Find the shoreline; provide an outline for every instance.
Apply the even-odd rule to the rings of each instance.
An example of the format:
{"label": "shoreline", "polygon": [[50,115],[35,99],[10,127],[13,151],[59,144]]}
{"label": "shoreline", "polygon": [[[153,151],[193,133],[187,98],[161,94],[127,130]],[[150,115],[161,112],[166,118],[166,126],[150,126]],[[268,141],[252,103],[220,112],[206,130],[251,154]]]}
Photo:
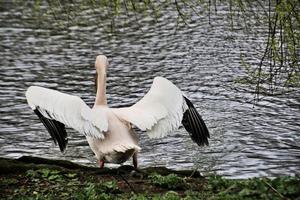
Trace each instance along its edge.
{"label": "shoreline", "polygon": [[163,167],[151,167],[135,170],[132,166],[126,165],[116,168],[111,169],[107,168],[99,169],[99,168],[83,166],[69,161],[59,160],[53,160],[36,157],[24,156],[18,159],[0,158],[0,199],[133,199],[236,199],[300,199],[300,176],[282,176],[274,178],[228,179],[213,174],[203,177],[198,171],[186,170],[174,170]]}

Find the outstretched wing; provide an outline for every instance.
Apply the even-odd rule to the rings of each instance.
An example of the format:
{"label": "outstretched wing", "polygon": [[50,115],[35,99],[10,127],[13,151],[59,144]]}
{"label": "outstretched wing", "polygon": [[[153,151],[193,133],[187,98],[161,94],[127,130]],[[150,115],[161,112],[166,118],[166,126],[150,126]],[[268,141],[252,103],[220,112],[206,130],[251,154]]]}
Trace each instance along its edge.
{"label": "outstretched wing", "polygon": [[199,113],[198,113],[196,109],[188,98],[184,97],[186,103],[188,107],[188,109],[184,112],[182,120],[182,124],[189,133],[192,140],[200,146],[207,145],[209,145],[208,138],[210,138],[209,132],[206,125],[203,120]]}
{"label": "outstretched wing", "polygon": [[87,136],[101,139],[105,138],[103,132],[106,132],[108,128],[108,124],[107,120],[106,115],[99,110],[92,110],[85,104],[81,98],[74,96],[62,93],[54,90],[36,86],[30,86],[26,92],[26,97],[29,105],[36,114],[47,129],[56,144],[57,142],[62,152],[65,150],[67,143],[67,134],[65,129],[65,125],[70,127]]}
{"label": "outstretched wing", "polygon": [[182,122],[194,141],[199,145],[208,144],[208,140],[209,134],[204,122],[197,111],[187,98],[183,96],[181,90],[168,80],[161,77],[156,77],[148,93],[139,101],[131,107],[113,109],[113,112],[120,118],[133,124],[142,130],[147,132],[150,138],[156,138],[163,137],[174,132],[174,130],[178,129]]}

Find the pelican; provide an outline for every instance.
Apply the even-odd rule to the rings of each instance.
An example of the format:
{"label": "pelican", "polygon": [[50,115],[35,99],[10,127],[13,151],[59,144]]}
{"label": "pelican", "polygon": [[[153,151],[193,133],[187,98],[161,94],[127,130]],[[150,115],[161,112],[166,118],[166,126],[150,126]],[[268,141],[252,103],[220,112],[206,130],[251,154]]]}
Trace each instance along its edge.
{"label": "pelican", "polygon": [[26,92],[26,97],[29,105],[34,112],[46,128],[54,141],[59,147],[62,154],[65,150],[68,142],[68,137],[65,126],[71,127],[85,136],[91,149],[94,153],[100,167],[103,168],[105,162],[112,163],[121,164],[133,157],[133,166],[137,169],[137,155],[141,148],[138,144],[138,137],[133,128],[134,126],[143,131],[145,131],[150,138],[160,138],[173,133],[182,124],[189,134],[192,140],[200,146],[208,145],[209,132],[202,118],[189,99],[185,96],[181,90],[168,80],[162,77],[155,77],[152,85],[147,94],[131,107],[111,108],[107,105],[106,88],[106,72],[109,64],[106,56],[102,55],[98,55],[95,62],[96,76],[96,96],[93,108],[88,107],[80,97],[62,93],[58,91],[37,86],[30,86]]}

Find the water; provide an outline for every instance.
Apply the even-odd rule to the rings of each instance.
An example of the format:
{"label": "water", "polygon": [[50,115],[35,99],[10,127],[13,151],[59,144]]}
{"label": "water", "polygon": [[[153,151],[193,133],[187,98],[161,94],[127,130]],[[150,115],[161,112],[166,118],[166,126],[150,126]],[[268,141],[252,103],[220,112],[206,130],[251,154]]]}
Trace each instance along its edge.
{"label": "water", "polygon": [[[94,71],[93,63],[96,55],[101,53],[107,55],[109,62],[107,89],[109,105],[113,107],[132,105],[147,92],[155,76],[164,76],[181,88],[194,104],[203,117],[211,133],[210,147],[199,147],[192,142],[185,130],[181,128],[171,136],[160,139],[150,140],[145,133],[139,132],[142,150],[139,155],[139,167],[156,166],[164,166],[177,169],[198,169],[202,172],[214,172],[233,178],[244,178],[258,176],[292,175],[300,171],[300,95],[299,91],[285,95],[264,98],[257,106],[253,107],[253,94],[250,88],[236,84],[235,80],[244,74],[240,56],[244,54],[246,60],[254,65],[259,63],[259,55],[263,52],[266,29],[262,26],[254,26],[251,33],[246,33],[241,29],[231,30],[228,22],[224,21],[227,11],[221,7],[218,15],[211,15],[211,25],[208,24],[207,15],[193,15],[190,27],[176,26],[176,12],[167,9],[164,11],[167,17],[160,18],[156,21],[149,17],[145,18],[140,15],[127,19],[127,24],[120,28],[117,36],[107,33],[110,21],[105,19],[99,24],[97,13],[90,9],[78,14],[81,20],[85,21],[86,25],[72,25],[61,31],[55,21],[37,21],[32,16],[31,5],[16,6],[11,3],[1,4],[0,15],[0,68],[0,103],[0,156],[14,158],[27,155],[70,160],[78,163],[96,166],[96,161],[83,136],[69,129],[70,136],[69,145],[65,154],[61,154],[58,147],[55,147],[44,127],[27,105],[24,94],[27,88],[32,85],[42,86],[79,96],[89,105],[93,104],[95,94],[93,81]],[[123,21],[116,21],[116,26]],[[47,5],[43,9],[48,10]]]}

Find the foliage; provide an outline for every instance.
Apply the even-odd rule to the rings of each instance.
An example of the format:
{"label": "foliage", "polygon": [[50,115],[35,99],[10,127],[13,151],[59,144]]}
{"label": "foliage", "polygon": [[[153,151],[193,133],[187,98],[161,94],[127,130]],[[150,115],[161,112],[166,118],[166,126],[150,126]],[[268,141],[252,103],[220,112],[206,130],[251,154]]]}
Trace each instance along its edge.
{"label": "foliage", "polygon": [[[45,169],[35,170],[37,171],[32,170],[28,170],[26,173],[26,176],[30,177],[35,178],[41,177],[50,181],[61,181],[63,180],[63,176],[59,173],[61,172],[57,170],[51,170],[47,168],[43,168]],[[72,179],[73,174],[68,174],[65,176],[71,177]]]}
{"label": "foliage", "polygon": [[271,179],[269,178],[256,178],[240,180],[227,179],[223,177],[214,175],[209,175],[206,179],[190,178],[186,177],[182,178],[175,173],[164,176],[156,173],[140,178],[126,176],[128,183],[133,185],[136,191],[134,192],[124,183],[124,179],[116,179],[115,175],[111,176],[104,174],[99,174],[85,170],[79,171],[59,170],[55,170],[48,168],[42,168],[34,170],[28,170],[23,173],[9,174],[0,174],[0,199],[69,199],[104,200],[117,199],[146,200],[150,199],[157,200],[175,200],[184,199],[184,200],[213,199],[223,200],[232,199],[299,199],[300,195],[300,177],[296,176],[292,177],[288,176],[284,176]]}
{"label": "foliage", "polygon": [[274,179],[262,178],[261,179],[257,178],[250,179],[246,180],[235,180],[225,179],[219,176],[213,176],[209,178],[208,185],[209,186],[207,189],[212,191],[214,195],[213,195],[215,199],[278,199],[289,198],[294,199],[300,197],[300,193],[299,182],[300,181],[299,177],[279,177]]}
{"label": "foliage", "polygon": [[[14,195],[10,197],[13,199],[17,198],[21,198],[23,196],[28,197],[26,198],[30,199],[34,197],[34,199],[66,199],[70,198],[81,199],[111,199],[114,194],[120,193],[118,186],[116,181],[109,181],[97,183],[93,182],[90,182],[90,180],[82,181],[84,180],[79,181],[78,178],[79,174],[71,172],[64,172],[56,170],[53,170],[46,168],[35,170],[29,170],[25,172],[26,184],[14,190]],[[15,184],[20,183],[13,178],[11,179],[5,179],[2,181],[6,186],[10,184]]]}
{"label": "foliage", "polygon": [[167,194],[166,192],[162,199],[165,200],[180,200],[181,199],[177,192],[172,191],[168,191]]}
{"label": "foliage", "polygon": [[75,198],[78,199],[85,199],[92,200],[97,199],[106,200],[113,199],[113,195],[109,195],[111,194],[114,194],[119,191],[115,181],[111,181],[101,184],[97,184],[89,182],[86,183],[84,189],[83,187],[83,191],[76,193]]}
{"label": "foliage", "polygon": [[164,176],[154,173],[149,176],[151,183],[155,184],[156,185],[164,188],[173,189],[181,189],[185,187],[185,183],[184,180],[175,174],[170,174],[166,176]]}
{"label": "foliage", "polygon": [[273,94],[282,93],[284,88],[300,88],[300,62],[299,58],[300,48],[300,28],[299,1],[293,0],[289,1],[285,0],[277,0],[274,2],[269,0],[267,14],[266,14],[268,21],[268,33],[265,48],[260,60],[260,63],[253,69],[247,67],[248,75],[251,75],[247,78],[253,80],[250,82],[255,82],[255,89],[258,100],[261,93]]}

